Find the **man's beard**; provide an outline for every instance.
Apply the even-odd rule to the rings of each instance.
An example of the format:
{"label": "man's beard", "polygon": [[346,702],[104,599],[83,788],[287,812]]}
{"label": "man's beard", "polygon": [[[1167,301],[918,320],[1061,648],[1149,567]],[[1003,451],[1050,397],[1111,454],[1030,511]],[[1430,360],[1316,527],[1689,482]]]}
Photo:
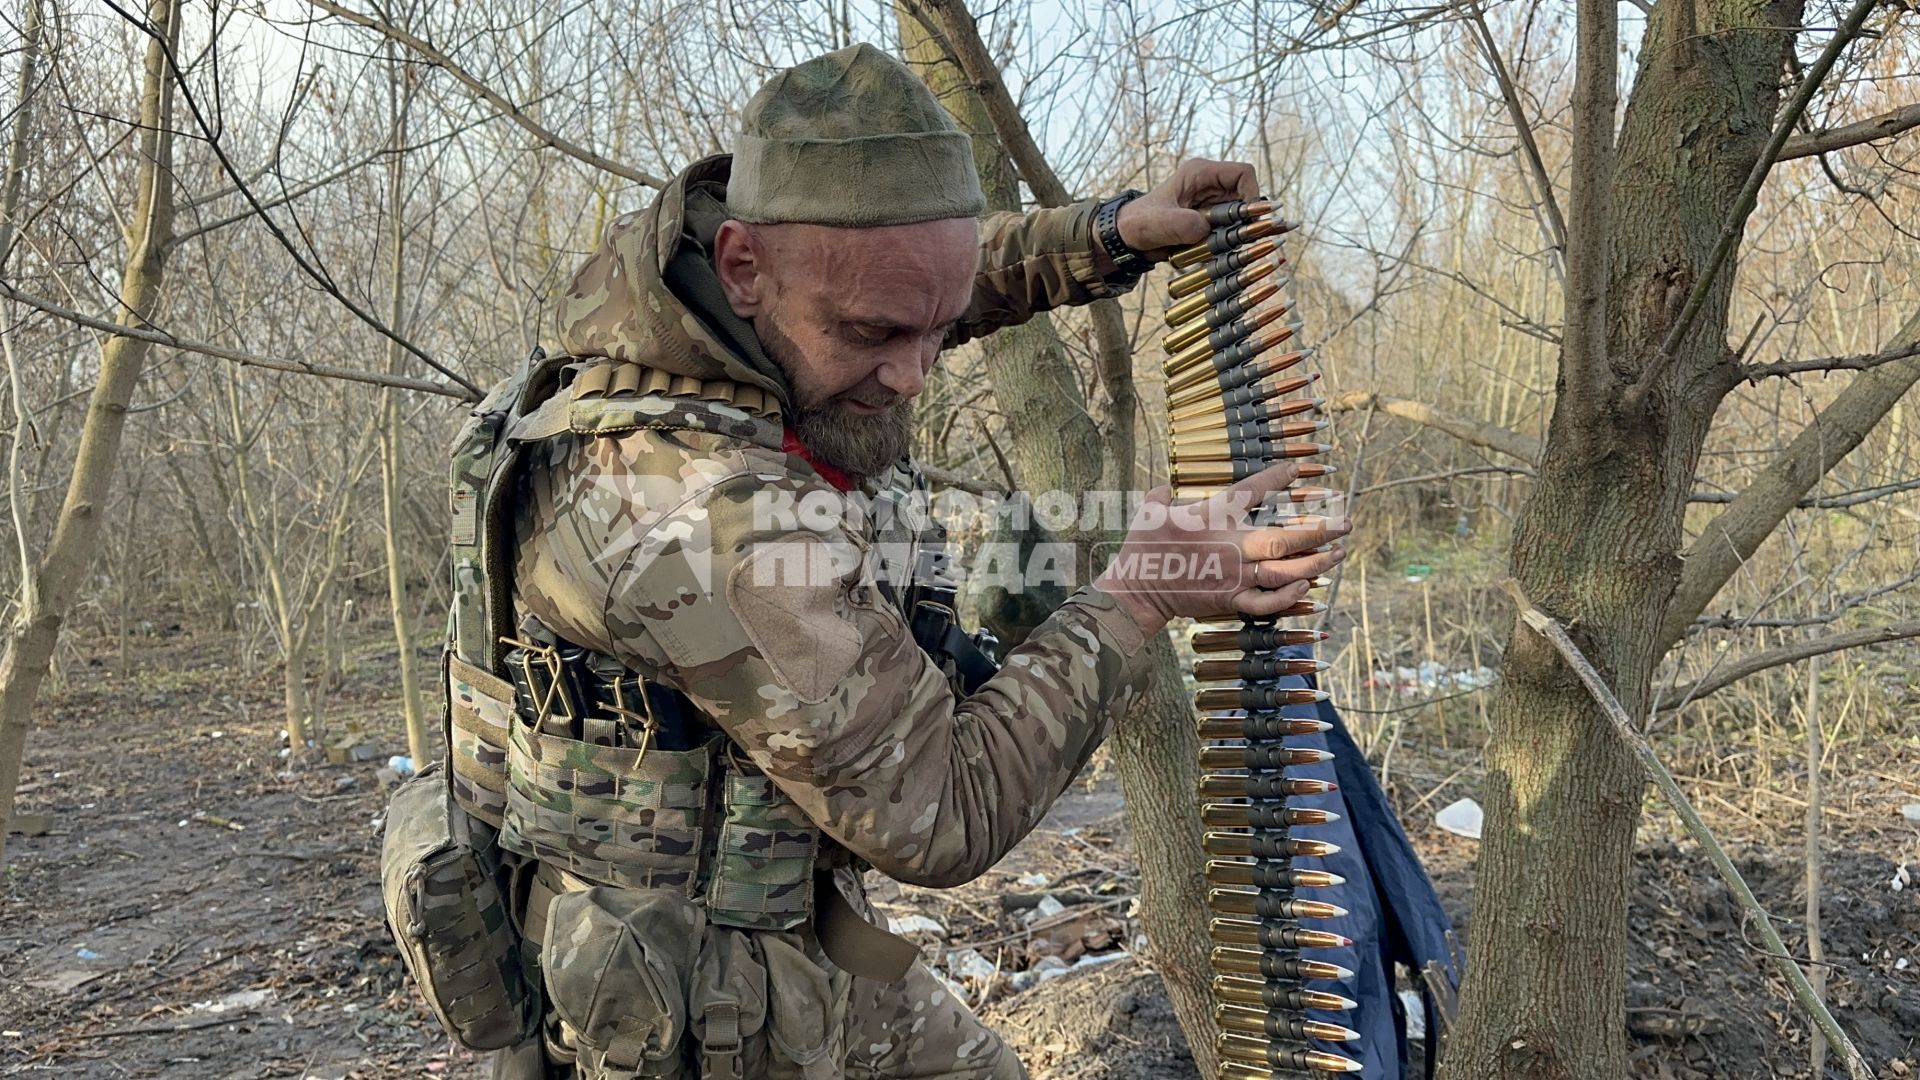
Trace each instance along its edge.
{"label": "man's beard", "polygon": [[[756,333],[769,357],[787,378],[791,409],[788,419],[798,438],[816,460],[859,477],[872,477],[904,458],[911,448],[914,425],[912,400],[884,390],[859,394],[859,401],[884,406],[884,412],[865,416],[852,412],[842,400],[816,395],[798,376],[798,348],[778,328],[773,318],[764,316],[755,320]],[[880,393],[896,400],[885,402],[874,400]]]}

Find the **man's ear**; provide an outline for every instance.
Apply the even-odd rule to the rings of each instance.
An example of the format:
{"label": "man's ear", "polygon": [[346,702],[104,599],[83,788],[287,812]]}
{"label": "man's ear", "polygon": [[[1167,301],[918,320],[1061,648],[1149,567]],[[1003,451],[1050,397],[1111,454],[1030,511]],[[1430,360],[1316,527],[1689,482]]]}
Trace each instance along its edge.
{"label": "man's ear", "polygon": [[764,304],[767,281],[767,250],[753,235],[747,224],[729,218],[721,224],[715,236],[713,257],[716,272],[727,300],[734,313],[742,319],[750,319],[759,312]]}

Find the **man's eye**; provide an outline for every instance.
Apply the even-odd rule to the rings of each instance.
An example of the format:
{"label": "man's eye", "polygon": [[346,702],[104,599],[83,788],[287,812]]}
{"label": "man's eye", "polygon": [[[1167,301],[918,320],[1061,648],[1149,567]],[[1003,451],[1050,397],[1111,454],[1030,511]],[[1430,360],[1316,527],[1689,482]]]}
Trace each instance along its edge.
{"label": "man's eye", "polygon": [[854,343],[863,345],[874,346],[885,344],[891,338],[891,333],[883,328],[854,324],[850,324],[847,328],[845,336]]}

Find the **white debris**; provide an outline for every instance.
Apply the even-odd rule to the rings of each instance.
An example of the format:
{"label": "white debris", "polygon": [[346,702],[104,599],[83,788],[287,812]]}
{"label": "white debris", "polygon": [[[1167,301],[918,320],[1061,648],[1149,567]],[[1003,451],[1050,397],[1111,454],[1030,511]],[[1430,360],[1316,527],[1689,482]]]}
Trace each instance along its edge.
{"label": "white debris", "polygon": [[1022,888],[1044,888],[1050,883],[1048,875],[1035,872],[1020,874],[1016,883]]}
{"label": "white debris", "polygon": [[1479,689],[1490,685],[1497,680],[1497,675],[1490,667],[1480,666],[1470,669],[1454,670],[1437,661],[1426,661],[1415,667],[1400,666],[1390,669],[1371,669],[1366,685],[1377,688],[1390,688],[1404,692]]}
{"label": "white debris", "polygon": [[1122,949],[1106,953],[1084,955],[1072,965],[1075,970],[1098,966],[1128,958],[1131,955]]}
{"label": "white debris", "polygon": [[1895,961],[1894,968],[1897,971],[1903,971],[1907,969],[1909,965],[1909,960],[1905,958],[1900,958]]}
{"label": "white debris", "polygon": [[1407,1029],[1406,1033],[1409,1040],[1424,1039],[1426,1034],[1426,1012],[1423,1000],[1420,994],[1412,990],[1399,990],[1397,995],[1405,1011]]}
{"label": "white debris", "polygon": [[1906,864],[1900,863],[1897,867],[1890,884],[1891,891],[1899,892],[1912,882],[1911,875]]}
{"label": "white debris", "polygon": [[997,973],[997,967],[974,949],[969,948],[948,953],[947,967],[952,976],[958,979],[968,979],[983,980],[988,979]]}
{"label": "white debris", "polygon": [[192,1003],[191,1010],[218,1013],[230,1011],[258,1008],[272,999],[272,992],[266,988],[234,992],[216,1000]]}
{"label": "white debris", "polygon": [[1032,970],[1035,982],[1044,982],[1063,975],[1072,970],[1072,966],[1058,956],[1045,956],[1035,963]]}
{"label": "white debris", "polygon": [[893,934],[930,933],[941,936],[946,934],[946,928],[938,921],[922,915],[915,914],[903,917],[890,917],[888,921],[888,929]]}
{"label": "white debris", "polygon": [[1038,918],[1050,918],[1060,914],[1066,910],[1066,906],[1050,893],[1041,899],[1034,910]]}
{"label": "white debris", "polygon": [[1920,803],[1911,803],[1902,806],[1901,811],[1902,815],[1908,820],[1915,823],[1920,823]]}
{"label": "white debris", "polygon": [[1435,816],[1435,823],[1444,830],[1453,834],[1476,840],[1481,839],[1484,820],[1484,812],[1481,806],[1471,798],[1462,798],[1442,809]]}

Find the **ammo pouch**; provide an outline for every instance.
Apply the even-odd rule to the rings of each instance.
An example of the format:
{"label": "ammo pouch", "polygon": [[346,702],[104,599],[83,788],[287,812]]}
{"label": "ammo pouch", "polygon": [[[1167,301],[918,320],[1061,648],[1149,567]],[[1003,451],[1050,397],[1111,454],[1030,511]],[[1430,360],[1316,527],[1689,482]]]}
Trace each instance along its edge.
{"label": "ammo pouch", "polygon": [[500,1049],[520,1042],[537,1031],[537,996],[523,977],[506,902],[498,883],[499,859],[495,831],[454,805],[446,772],[437,762],[400,787],[389,804],[381,855],[382,891],[389,925],[407,969],[445,1030],[459,1045],[476,1050]]}
{"label": "ammo pouch", "polygon": [[547,911],[541,961],[549,1003],[566,1027],[578,1080],[694,1080],[840,1080],[845,1058],[845,1032],[851,975],[817,964],[786,934],[755,934],[711,924],[697,902],[667,890],[635,890],[596,886],[555,895]]}

